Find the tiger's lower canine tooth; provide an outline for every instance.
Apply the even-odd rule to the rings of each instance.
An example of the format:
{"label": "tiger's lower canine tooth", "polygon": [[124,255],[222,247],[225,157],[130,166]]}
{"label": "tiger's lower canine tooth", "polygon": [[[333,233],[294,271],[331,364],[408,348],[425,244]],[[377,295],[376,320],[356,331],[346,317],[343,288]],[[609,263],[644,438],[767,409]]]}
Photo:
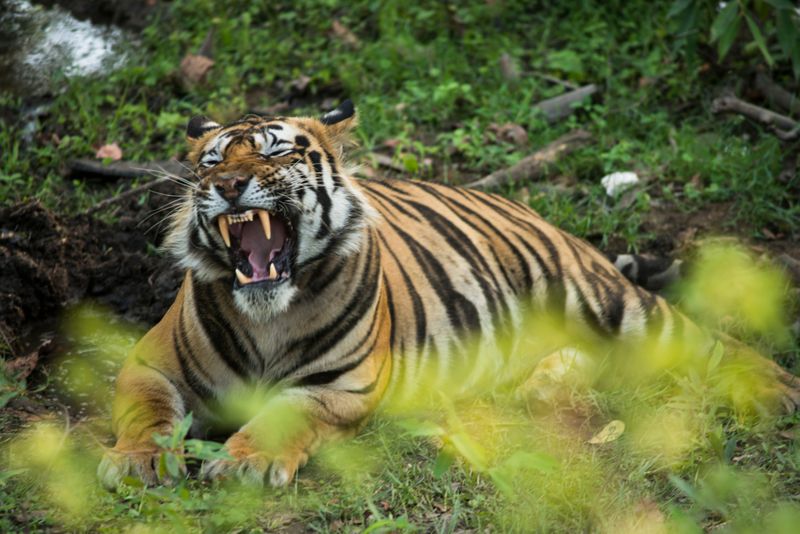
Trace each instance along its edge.
{"label": "tiger's lower canine tooth", "polygon": [[274,280],[278,278],[278,274],[276,269],[274,263],[270,263],[269,274],[269,279],[270,279]]}
{"label": "tiger's lower canine tooth", "polygon": [[270,216],[268,212],[263,210],[259,210],[258,215],[261,221],[262,227],[267,240],[271,239],[271,231]]}
{"label": "tiger's lower canine tooth", "polygon": [[236,276],[238,281],[241,285],[245,285],[251,283],[253,278],[249,277],[248,277],[237,268],[235,271]]}
{"label": "tiger's lower canine tooth", "polygon": [[230,248],[231,244],[229,231],[228,220],[224,215],[217,218],[220,233],[226,246]]}

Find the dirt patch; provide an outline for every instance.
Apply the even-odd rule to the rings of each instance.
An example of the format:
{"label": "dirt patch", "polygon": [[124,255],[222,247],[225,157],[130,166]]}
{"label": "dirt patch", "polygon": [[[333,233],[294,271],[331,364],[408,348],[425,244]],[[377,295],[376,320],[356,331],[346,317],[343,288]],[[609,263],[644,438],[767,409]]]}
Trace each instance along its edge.
{"label": "dirt patch", "polygon": [[64,217],[52,213],[36,201],[0,209],[0,328],[12,343],[21,338],[38,322],[54,317],[63,306],[86,298],[102,303],[126,318],[151,325],[160,318],[174,299],[182,274],[169,259],[154,251],[162,236],[158,233],[147,235],[142,220],[163,201],[152,199],[147,207],[138,206],[135,201],[120,207],[116,222],[109,224],[86,216]]}

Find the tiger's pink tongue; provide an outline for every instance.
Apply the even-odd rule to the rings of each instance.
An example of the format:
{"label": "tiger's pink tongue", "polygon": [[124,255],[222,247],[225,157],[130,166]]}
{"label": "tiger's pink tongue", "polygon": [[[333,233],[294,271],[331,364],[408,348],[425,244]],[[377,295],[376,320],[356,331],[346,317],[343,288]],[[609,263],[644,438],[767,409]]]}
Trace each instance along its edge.
{"label": "tiger's pink tongue", "polygon": [[244,223],[241,236],[241,248],[248,252],[248,260],[253,270],[252,281],[259,281],[269,278],[269,263],[280,250],[284,243],[286,234],[285,227],[278,219],[273,219],[272,224],[271,238],[267,240],[259,221]]}

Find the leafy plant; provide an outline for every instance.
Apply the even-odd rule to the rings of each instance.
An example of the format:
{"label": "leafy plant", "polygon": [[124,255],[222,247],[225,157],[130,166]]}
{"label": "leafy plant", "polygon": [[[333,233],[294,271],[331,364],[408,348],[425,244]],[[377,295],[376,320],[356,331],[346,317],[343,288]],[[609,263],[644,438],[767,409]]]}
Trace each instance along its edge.
{"label": "leafy plant", "polygon": [[795,78],[800,79],[800,14],[796,5],[789,0],[731,0],[727,2],[710,2],[703,0],[675,0],[667,16],[676,20],[678,25],[677,34],[685,41],[694,42],[697,33],[703,30],[709,20],[711,20],[707,43],[715,45],[720,61],[724,60],[740,35],[744,24],[752,40],[749,46],[755,46],[768,65],[772,68],[776,63],[776,59],[773,55],[776,42],[779,55],[778,60],[790,63],[793,69]]}

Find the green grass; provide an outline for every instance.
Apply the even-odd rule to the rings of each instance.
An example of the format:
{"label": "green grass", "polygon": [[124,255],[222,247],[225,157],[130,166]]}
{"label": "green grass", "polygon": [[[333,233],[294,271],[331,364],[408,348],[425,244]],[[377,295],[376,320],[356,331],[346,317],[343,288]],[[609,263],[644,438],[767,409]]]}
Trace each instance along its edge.
{"label": "green grass", "polygon": [[[576,191],[533,206],[582,236],[597,235],[596,242],[605,243],[612,234],[622,235],[628,248],[637,248],[648,238],[635,228],[650,207],[644,194],[630,209],[613,210],[600,198],[599,179],[608,172],[632,169],[648,180],[648,195],[666,199],[680,208],[699,210],[716,201],[733,200],[737,219],[758,235],[762,227],[790,234],[797,233],[800,209],[790,193],[797,183],[782,184],[775,180],[781,168],[782,151],[776,139],[733,118],[710,116],[709,100],[728,80],[681,52],[674,36],[675,23],[666,17],[667,5],[635,7],[623,2],[581,2],[561,7],[535,8],[524,2],[469,2],[461,3],[351,2],[234,3],[180,0],[164,7],[142,34],[127,66],[98,79],[65,80],[49,114],[41,119],[40,133],[31,144],[19,140],[18,98],[0,98],[0,147],[5,155],[0,170],[0,196],[10,201],[35,197],[62,211],[82,210],[110,189],[65,181],[59,175],[67,158],[92,156],[97,145],[117,141],[127,159],[137,162],[183,154],[183,125],[192,114],[205,113],[218,120],[230,120],[253,108],[266,108],[289,94],[292,81],[303,75],[311,78],[295,112],[317,114],[323,98],[353,98],[360,113],[362,150],[371,150],[390,138],[396,142],[398,158],[424,178],[456,183],[506,166],[574,127],[588,128],[598,142],[558,165],[555,171],[577,178]],[[541,77],[555,76],[575,84],[596,83],[603,89],[600,99],[560,125],[548,125],[533,108],[534,103],[564,90]],[[214,28],[214,66],[206,83],[190,89],[181,84],[177,72],[182,55],[196,50],[209,29]],[[509,122],[521,125],[530,134],[527,146],[514,146],[496,140],[488,126]],[[358,48],[330,35],[334,18],[359,36]],[[508,54],[522,74],[514,81],[505,78],[499,65],[501,54]],[[427,158],[434,162],[433,171],[415,163]]]}
{"label": "green grass", "polygon": [[[795,237],[800,227],[799,178],[778,182],[785,154],[797,149],[738,118],[711,116],[709,100],[731,80],[725,69],[678,50],[675,24],[667,18],[668,3],[575,1],[559,6],[507,1],[434,2],[366,1],[223,2],[178,0],[165,4],[140,37],[127,66],[100,78],[65,80],[31,143],[22,139],[22,98],[0,96],[0,199],[6,203],[36,198],[63,214],[80,211],[119,188],[62,179],[62,168],[70,158],[92,157],[97,145],[117,141],[130,161],[148,161],[184,154],[184,123],[200,112],[222,121],[280,102],[295,79],[307,75],[311,81],[293,113],[319,114],[323,99],[353,98],[360,114],[356,159],[392,139],[397,157],[415,178],[459,183],[509,165],[575,127],[589,129],[597,141],[549,169],[548,181],[568,177],[569,189],[542,193],[529,183],[508,187],[501,193],[523,199],[557,225],[604,247],[614,238],[632,250],[642,248],[655,236],[643,226],[655,205],[683,213],[710,211],[719,201],[734,205],[730,231],[758,239],[765,229]],[[130,487],[121,494],[108,494],[91,483],[100,452],[93,436],[106,437],[107,429],[88,422],[72,427],[59,415],[53,415],[54,439],[69,435],[54,457],[41,457],[21,472],[7,445],[20,437],[9,414],[0,414],[3,431],[0,458],[0,531],[44,529],[110,532],[140,524],[141,531],[247,531],[307,528],[316,531],[391,531],[452,532],[463,529],[641,532],[643,524],[664,522],[670,530],[685,532],[722,526],[733,532],[790,532],[798,520],[797,496],[800,491],[800,439],[781,437],[776,429],[792,429],[800,420],[797,415],[766,422],[737,418],[705,397],[707,383],[690,382],[622,387],[571,397],[574,404],[558,413],[532,414],[505,399],[490,396],[460,405],[458,413],[468,431],[465,450],[440,448],[441,440],[412,434],[393,417],[380,416],[356,439],[319,455],[288,490],[262,493],[186,480],[175,488]],[[532,105],[563,90],[541,76],[554,76],[574,84],[596,83],[602,95],[564,122],[548,126]],[[214,66],[206,83],[190,89],[181,84],[176,73],[183,54],[196,50],[210,28],[215,28]],[[607,197],[599,182],[609,171],[635,170],[645,182],[628,203]],[[611,419],[625,419],[630,427],[620,440],[598,447],[588,445],[582,431],[595,431]],[[529,134],[528,145],[516,146],[494,139],[491,124],[519,123]],[[650,420],[675,424],[687,441],[666,450]],[[358,49],[329,34],[334,18],[359,36]],[[516,81],[504,78],[498,63],[506,52],[523,72]],[[728,58],[727,69],[745,71],[754,60],[746,51]],[[797,346],[783,347],[783,363],[798,366]],[[486,462],[470,461],[472,442],[486,449]],[[17,382],[4,379],[2,390],[24,395]],[[58,495],[59,487],[76,492],[78,502]],[[788,67],[779,65],[774,75],[788,80]],[[443,425],[441,412],[429,418]]]}

